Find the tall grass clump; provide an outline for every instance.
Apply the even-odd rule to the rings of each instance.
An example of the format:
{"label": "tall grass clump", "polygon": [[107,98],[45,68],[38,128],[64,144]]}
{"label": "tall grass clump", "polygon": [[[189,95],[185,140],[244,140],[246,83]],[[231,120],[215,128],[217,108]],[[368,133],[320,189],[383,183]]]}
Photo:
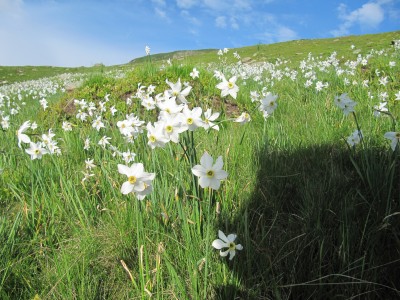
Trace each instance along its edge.
{"label": "tall grass clump", "polygon": [[[348,50],[343,58],[334,51],[326,55],[308,53],[297,63],[284,58],[249,63],[243,60],[240,49],[218,51],[214,63],[193,65],[190,60],[168,62],[160,67],[150,54],[137,66],[122,73],[98,73],[86,76],[73,90],[65,91],[65,82],[42,79],[41,83],[4,86],[0,90],[0,271],[0,299],[13,299],[327,299],[340,298],[393,299],[400,296],[399,276],[400,264],[399,222],[400,202],[399,130],[398,123],[400,112],[399,44],[376,49],[360,48],[356,45],[346,45]],[[390,38],[398,39],[398,32]]]}

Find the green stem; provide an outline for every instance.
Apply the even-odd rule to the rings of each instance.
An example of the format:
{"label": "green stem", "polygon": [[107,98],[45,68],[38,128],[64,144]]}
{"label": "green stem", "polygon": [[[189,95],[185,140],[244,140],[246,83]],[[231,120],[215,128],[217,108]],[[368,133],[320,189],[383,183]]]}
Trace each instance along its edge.
{"label": "green stem", "polygon": [[205,268],[205,272],[204,291],[204,299],[207,299],[207,295],[208,275],[208,268],[210,244],[210,222],[212,214],[211,211],[212,196],[213,190],[209,187],[208,199],[207,203],[208,207],[207,221],[206,238],[206,251]]}

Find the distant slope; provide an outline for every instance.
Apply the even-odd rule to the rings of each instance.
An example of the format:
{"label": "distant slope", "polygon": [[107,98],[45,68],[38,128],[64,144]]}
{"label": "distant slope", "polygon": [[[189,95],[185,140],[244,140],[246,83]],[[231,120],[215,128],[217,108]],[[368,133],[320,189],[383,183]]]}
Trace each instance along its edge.
{"label": "distant slope", "polygon": [[[272,44],[260,44],[256,45],[230,49],[227,58],[228,62],[233,62],[237,61],[231,53],[236,52],[241,56],[242,62],[249,63],[266,61],[273,62],[278,58],[289,60],[295,64],[304,59],[311,52],[314,56],[323,55],[328,55],[334,51],[338,52],[338,56],[354,56],[354,53],[365,53],[373,49],[380,49],[390,47],[393,40],[400,40],[400,31],[384,33],[321,39],[307,39],[297,40]],[[63,73],[93,73],[106,71],[116,69],[128,69],[150,62],[154,64],[165,64],[169,58],[173,62],[177,61],[194,65],[210,63],[218,61],[217,49],[202,49],[198,50],[183,50],[166,53],[153,54],[133,59],[126,64],[115,66],[105,66],[99,65],[91,67],[69,68],[42,66],[37,67],[31,66],[12,67],[4,66],[0,66],[0,86],[6,84],[22,81],[54,76]],[[351,45],[355,45],[355,49],[351,49]]]}
{"label": "distant slope", "polygon": [[[219,49],[203,49],[199,50],[182,50],[166,53],[151,54],[151,61],[156,62],[163,61],[167,61],[168,59],[175,60],[179,60],[193,56],[200,56],[206,54],[212,53],[216,53]],[[128,63],[131,64],[143,63],[149,60],[149,56],[144,56],[132,60]]]}
{"label": "distant slope", "polygon": [[[335,51],[344,56],[351,55],[355,51],[362,51],[362,53],[368,52],[372,49],[380,49],[390,47],[392,40],[400,40],[400,31],[394,32],[390,32],[375,34],[371,34],[333,38],[319,39],[306,39],[270,44],[260,44],[256,45],[230,49],[231,53],[236,52],[240,55],[243,62],[247,62],[274,61],[278,58],[290,60],[294,63],[301,61],[311,52],[314,56],[319,55],[327,55]],[[151,55],[151,62],[165,62],[169,59],[174,60],[183,60],[192,64],[216,62],[218,59],[217,53],[218,49],[209,49],[205,50],[185,51],[177,51],[168,53],[156,54]],[[131,60],[130,64],[142,64],[150,59],[145,56]],[[227,56],[232,62],[236,61],[231,54]],[[354,50],[350,49],[351,45],[355,46]]]}

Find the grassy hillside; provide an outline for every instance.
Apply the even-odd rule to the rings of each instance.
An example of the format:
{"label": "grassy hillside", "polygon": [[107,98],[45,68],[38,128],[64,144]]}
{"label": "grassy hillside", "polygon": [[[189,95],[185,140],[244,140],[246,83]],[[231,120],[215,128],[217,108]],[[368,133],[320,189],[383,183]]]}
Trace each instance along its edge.
{"label": "grassy hillside", "polygon": [[[252,46],[230,49],[231,52],[237,52],[241,57],[242,61],[247,63],[268,61],[273,63],[278,58],[291,61],[294,65],[306,57],[308,53],[312,53],[314,56],[327,55],[335,51],[340,55],[349,56],[353,54],[349,49],[351,45],[357,45],[357,49],[366,52],[374,48],[377,49],[390,46],[393,40],[399,39],[400,31],[385,33],[324,39],[298,40],[273,44],[261,44]],[[125,70],[136,66],[140,66],[149,62],[149,57],[144,56],[136,58],[124,65],[112,66],[107,66],[99,65],[91,67],[81,67],[75,68],[43,66],[20,66],[16,67],[4,66],[0,66],[0,86],[7,84],[46,77],[56,76],[65,73],[99,73],[119,69]],[[219,49],[204,49],[200,50],[182,50],[169,53],[151,54],[151,62],[159,65],[166,64],[168,59],[176,63],[184,63],[188,64],[201,65],[218,61],[216,54]],[[232,57],[228,57],[228,62],[233,62],[236,60]]]}
{"label": "grassy hillside", "polygon": [[[335,39],[298,41],[233,49],[220,56],[214,51],[178,58],[176,53],[150,56],[123,66],[85,69],[85,76],[50,76],[69,70],[44,67],[41,74],[30,67],[20,67],[28,78],[49,77],[0,86],[0,299],[310,299],[395,299],[400,298],[400,82],[400,45],[392,46],[391,39],[400,40],[400,32]],[[64,88],[77,80],[79,84],[68,90]],[[242,58],[233,57],[235,50]]]}

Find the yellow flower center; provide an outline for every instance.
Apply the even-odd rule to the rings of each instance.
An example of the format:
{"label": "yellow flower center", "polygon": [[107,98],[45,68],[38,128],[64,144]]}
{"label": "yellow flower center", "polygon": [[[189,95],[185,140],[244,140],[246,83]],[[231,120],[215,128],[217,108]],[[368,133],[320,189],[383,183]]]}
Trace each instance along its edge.
{"label": "yellow flower center", "polygon": [[229,245],[229,250],[235,250],[236,246],[234,242],[230,242]]}
{"label": "yellow flower center", "polygon": [[178,96],[179,93],[176,91],[174,91],[173,94],[173,96]]}
{"label": "yellow flower center", "polygon": [[128,178],[128,182],[131,184],[135,184],[136,180],[137,180],[135,176],[129,176]]}
{"label": "yellow flower center", "polygon": [[231,89],[235,86],[234,85],[232,82],[228,82],[228,88]]}
{"label": "yellow flower center", "polygon": [[152,134],[149,138],[150,142],[154,143],[156,141],[156,137],[153,135]]}
{"label": "yellow flower center", "polygon": [[214,177],[214,171],[213,170],[209,170],[209,172],[208,170],[206,174],[208,178],[209,177],[211,177],[209,178]]}
{"label": "yellow flower center", "polygon": [[187,120],[187,124],[191,125],[192,123],[193,125],[193,119],[192,118],[188,118]]}
{"label": "yellow flower center", "polygon": [[166,131],[167,133],[171,133],[173,131],[173,127],[171,125],[167,125],[169,126],[166,126]]}
{"label": "yellow flower center", "polygon": [[36,154],[40,154],[40,150],[39,149],[35,149],[34,152]]}

